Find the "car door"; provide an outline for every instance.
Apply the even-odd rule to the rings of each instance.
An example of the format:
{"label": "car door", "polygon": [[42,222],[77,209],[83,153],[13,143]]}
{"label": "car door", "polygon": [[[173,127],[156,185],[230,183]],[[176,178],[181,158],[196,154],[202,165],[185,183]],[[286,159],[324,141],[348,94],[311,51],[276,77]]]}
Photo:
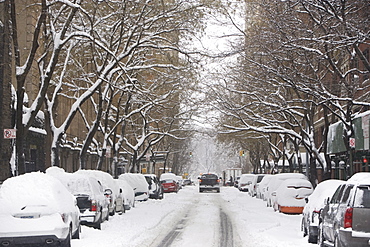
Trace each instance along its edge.
{"label": "car door", "polygon": [[342,196],[343,191],[345,187],[344,185],[340,185],[335,192],[333,196],[329,202],[325,207],[322,213],[323,219],[322,217],[323,221],[322,223],[324,239],[326,239],[330,241],[334,241],[334,231],[333,227],[334,225],[334,221],[339,203]]}

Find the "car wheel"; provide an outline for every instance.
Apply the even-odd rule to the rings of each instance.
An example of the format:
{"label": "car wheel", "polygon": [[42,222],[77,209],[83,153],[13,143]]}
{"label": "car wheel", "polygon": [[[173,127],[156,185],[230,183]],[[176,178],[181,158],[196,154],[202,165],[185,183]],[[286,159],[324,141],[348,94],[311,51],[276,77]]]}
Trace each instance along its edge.
{"label": "car wheel", "polygon": [[317,242],[319,247],[325,247],[324,241],[325,241],[323,234],[322,223],[320,223],[318,227],[318,233]]}
{"label": "car wheel", "polygon": [[334,240],[334,247],[341,247],[340,240],[339,242],[339,238],[337,235]]}
{"label": "car wheel", "polygon": [[60,246],[63,247],[71,247],[71,243],[72,233],[71,226],[69,229],[69,233],[67,237],[64,241],[61,242]]}
{"label": "car wheel", "polygon": [[308,243],[311,243],[316,244],[317,242],[317,240],[318,236],[314,235],[313,234],[309,227],[308,226],[308,231],[307,229],[308,235]]}
{"label": "car wheel", "polygon": [[100,216],[98,220],[94,225],[93,228],[101,230],[102,216],[102,212],[101,210]]}
{"label": "car wheel", "polygon": [[72,239],[80,239],[81,225],[79,224],[78,228],[74,234],[73,233]]}

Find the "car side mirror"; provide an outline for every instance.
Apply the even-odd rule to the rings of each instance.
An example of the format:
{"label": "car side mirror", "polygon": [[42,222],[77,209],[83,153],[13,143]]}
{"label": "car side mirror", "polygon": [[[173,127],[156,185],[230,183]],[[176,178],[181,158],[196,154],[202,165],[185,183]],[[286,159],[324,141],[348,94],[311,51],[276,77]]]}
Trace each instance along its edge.
{"label": "car side mirror", "polygon": [[121,187],[119,191],[121,194],[123,191]]}
{"label": "car side mirror", "polygon": [[272,196],[276,196],[276,192],[272,192],[271,194]]}
{"label": "car side mirror", "polygon": [[309,200],[306,196],[305,201],[307,204]]}

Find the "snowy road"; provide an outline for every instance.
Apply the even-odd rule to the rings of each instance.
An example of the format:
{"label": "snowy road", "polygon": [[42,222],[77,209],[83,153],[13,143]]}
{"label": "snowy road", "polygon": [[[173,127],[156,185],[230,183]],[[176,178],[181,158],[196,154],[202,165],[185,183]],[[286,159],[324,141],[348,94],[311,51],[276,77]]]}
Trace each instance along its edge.
{"label": "snowy road", "polygon": [[165,194],[164,200],[153,200],[137,203],[136,207],[124,214],[111,217],[109,221],[102,224],[102,231],[86,227],[82,229],[81,239],[72,241],[72,247],[84,247],[107,246],[111,247],[126,246],[144,246],[163,247],[167,246],[222,247],[245,247],[254,246],[275,247],[282,246],[286,247],[315,246],[307,243],[307,239],[302,237],[300,230],[301,215],[286,215],[274,212],[271,208],[267,208],[264,202],[258,199],[249,197],[247,193],[243,193],[232,187],[222,188],[221,193],[199,193],[197,185],[183,188],[177,193]]}

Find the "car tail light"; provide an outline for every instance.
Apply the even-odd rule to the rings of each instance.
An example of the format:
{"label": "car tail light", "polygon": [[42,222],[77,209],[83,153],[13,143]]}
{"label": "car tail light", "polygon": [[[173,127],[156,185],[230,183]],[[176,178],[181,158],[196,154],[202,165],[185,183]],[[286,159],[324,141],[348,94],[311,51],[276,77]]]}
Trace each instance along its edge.
{"label": "car tail light", "polygon": [[62,213],[60,214],[63,221],[64,222],[66,222],[67,219],[66,214]]}
{"label": "car tail light", "polygon": [[94,200],[92,200],[91,203],[91,207],[90,211],[97,211],[97,202]]}
{"label": "car tail light", "polygon": [[353,208],[347,208],[344,216],[344,228],[352,228],[352,224],[353,212]]}

